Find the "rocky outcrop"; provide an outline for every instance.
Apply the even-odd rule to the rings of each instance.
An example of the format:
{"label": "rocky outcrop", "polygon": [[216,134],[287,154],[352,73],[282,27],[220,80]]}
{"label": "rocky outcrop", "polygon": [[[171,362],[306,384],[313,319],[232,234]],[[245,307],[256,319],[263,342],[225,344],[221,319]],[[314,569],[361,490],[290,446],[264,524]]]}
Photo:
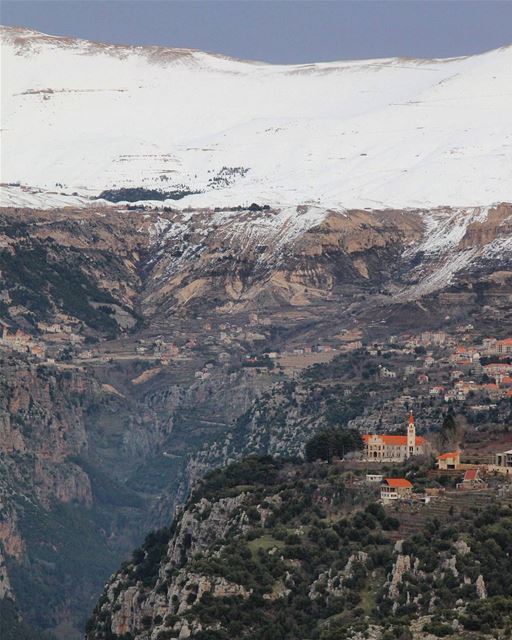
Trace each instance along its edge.
{"label": "rocky outcrop", "polygon": [[[171,537],[163,550],[149,588],[147,578],[143,581],[137,579],[137,566],[131,563],[112,579],[97,611],[98,619],[102,621],[92,637],[103,638],[110,630],[117,635],[131,633],[135,637],[155,639],[160,631],[169,631],[170,626],[183,639],[202,626],[183,617],[196,601],[200,601],[206,593],[211,598],[249,597],[252,591],[221,576],[204,575],[190,568],[194,557],[198,555],[218,554],[218,551],[211,551],[213,544],[224,538],[229,531],[234,529],[243,532],[248,522],[246,513],[242,509],[245,498],[243,493],[231,498],[223,498],[217,501],[201,499],[182,512],[173,528]],[[143,561],[153,553],[152,549],[145,548]]]}
{"label": "rocky outcrop", "polygon": [[[481,530],[474,526],[481,516],[495,519],[493,530],[498,538],[509,540],[510,508],[492,509],[453,516],[449,525],[432,528],[432,524],[393,545],[382,525],[388,522],[386,510],[372,500],[361,485],[345,485],[337,502],[332,504],[327,519],[320,507],[340,484],[344,470],[317,465],[298,465],[253,457],[210,475],[200,485],[169,531],[155,532],[109,582],[87,626],[87,640],[103,640],[126,636],[138,640],[162,640],[166,638],[253,638],[280,628],[281,621],[286,619],[287,630],[298,621],[292,637],[316,637],[320,631],[352,640],[383,639],[405,622],[413,640],[436,640],[452,630],[462,636],[478,625],[479,600],[487,599],[485,577],[493,574],[493,562],[481,544]],[[501,629],[509,618],[497,613],[497,622],[482,631],[482,639],[502,638]],[[493,581],[496,598],[489,604],[507,602],[508,584]],[[472,573],[477,566],[482,573],[471,583],[461,567]],[[348,491],[356,493],[353,510],[348,509]],[[457,538],[447,545],[449,535]],[[508,568],[510,559],[502,559]]]}
{"label": "rocky outcrop", "polygon": [[331,569],[325,572],[320,573],[318,577],[311,585],[308,596],[314,600],[327,594],[329,598],[344,596],[342,595],[347,592],[347,587],[344,588],[344,582],[353,578],[356,566],[365,570],[365,565],[369,557],[367,553],[363,551],[358,551],[350,556],[344,568],[340,571],[334,571]]}
{"label": "rocky outcrop", "polygon": [[12,598],[13,595],[8,572],[5,562],[4,556],[0,546],[0,600],[7,598]]}
{"label": "rocky outcrop", "polygon": [[[15,264],[40,260],[43,251],[45,264],[52,262],[60,275],[52,289],[44,290],[46,314],[56,318],[64,312],[82,322],[82,332],[102,337],[108,334],[127,335],[143,320],[161,332],[184,317],[225,317],[263,311],[277,323],[295,320],[297,311],[304,320],[335,323],[345,313],[351,315],[371,307],[371,313],[383,313],[389,324],[395,316],[383,311],[388,305],[401,305],[459,287],[469,278],[470,282],[508,269],[511,249],[510,241],[511,205],[504,203],[494,207],[418,209],[414,210],[330,210],[306,204],[287,208],[170,210],[149,208],[143,212],[124,207],[108,207],[43,211],[25,210],[21,226],[19,209],[4,209],[0,216],[0,231],[6,251],[0,265],[10,283],[3,295],[7,301],[17,297]],[[7,322],[30,329],[30,309],[42,295],[35,283],[24,277],[26,305],[7,306]],[[71,273],[86,293],[87,304],[77,296],[65,295],[65,273]],[[474,304],[473,291],[449,291],[449,295],[465,295],[464,302]],[[440,298],[446,309],[451,303]]]}
{"label": "rocky outcrop", "polygon": [[[36,617],[52,629],[63,620],[78,624],[92,592],[98,592],[119,561],[123,547],[126,554],[139,542],[145,531],[168,522],[175,507],[186,499],[189,484],[180,494],[172,485],[187,453],[198,445],[188,434],[195,429],[195,419],[203,419],[210,431],[226,429],[230,419],[248,406],[257,391],[250,386],[251,379],[243,372],[214,371],[206,380],[197,380],[192,374],[178,385],[171,370],[165,368],[146,381],[133,385],[134,369],[119,370],[116,365],[104,364],[105,371],[64,363],[39,365],[18,354],[3,360],[0,406],[0,498],[1,503],[0,540],[7,563],[5,571],[27,575],[23,589],[36,593],[48,583],[54,584],[52,563],[47,561],[49,548],[55,564],[70,565],[72,551],[76,544],[81,560],[72,562],[76,574],[72,584],[52,587],[53,600],[40,609],[21,606],[21,612],[27,621]],[[141,469],[150,469],[157,484],[141,486],[139,478],[129,487],[127,480]],[[188,427],[182,412],[192,406],[197,410]],[[224,391],[226,383],[232,386],[232,402],[226,406]],[[79,563],[88,558],[86,573]],[[40,556],[33,568],[28,559]],[[160,471],[155,475],[151,469],[160,464]],[[19,582],[11,588],[15,598]],[[33,583],[28,576],[38,575]],[[40,602],[34,595],[30,602]]]}
{"label": "rocky outcrop", "polygon": [[391,600],[396,600],[400,592],[400,586],[403,581],[404,574],[411,570],[411,559],[409,555],[398,554],[393,566],[388,594]]}
{"label": "rocky outcrop", "polygon": [[[111,555],[137,545],[144,529],[168,523],[176,506],[184,503],[194,482],[208,470],[252,453],[300,455],[310,434],[323,423],[317,394],[309,394],[310,382],[290,391],[295,381],[276,384],[276,369],[263,375],[242,366],[247,355],[337,337],[341,327],[368,323],[372,331],[394,332],[396,327],[423,327],[425,318],[445,323],[467,318],[468,310],[488,316],[485,303],[496,300],[496,315],[508,308],[512,287],[509,256],[510,204],[485,209],[417,211],[331,211],[314,206],[184,211],[95,207],[45,211],[10,209],[0,211],[0,241],[3,261],[0,267],[6,286],[0,301],[1,320],[41,338],[37,321],[53,322],[64,314],[73,320],[76,336],[101,353],[92,366],[85,358],[43,364],[6,351],[3,358],[0,394],[0,497],[6,501],[4,557],[21,564],[35,547],[52,549],[52,520],[69,508],[65,522],[76,524],[67,541],[92,539],[90,526],[105,544],[103,552],[112,563],[98,571],[99,586],[117,563]],[[154,341],[178,342],[180,351],[175,361],[161,362],[153,353]],[[42,544],[28,541],[34,520],[46,526]],[[83,604],[97,586],[86,585],[89,591],[76,597]],[[138,351],[131,360],[136,344],[151,360],[145,363]],[[124,354],[109,364],[107,350]],[[36,566],[51,570],[45,557]],[[61,601],[51,611],[67,612]],[[34,272],[51,285],[42,287]],[[59,624],[52,613],[48,626]],[[274,384],[269,399],[263,395]]]}
{"label": "rocky outcrop", "polygon": [[482,575],[480,574],[477,578],[475,585],[477,595],[479,599],[484,600],[487,598],[487,591],[484,579]]}

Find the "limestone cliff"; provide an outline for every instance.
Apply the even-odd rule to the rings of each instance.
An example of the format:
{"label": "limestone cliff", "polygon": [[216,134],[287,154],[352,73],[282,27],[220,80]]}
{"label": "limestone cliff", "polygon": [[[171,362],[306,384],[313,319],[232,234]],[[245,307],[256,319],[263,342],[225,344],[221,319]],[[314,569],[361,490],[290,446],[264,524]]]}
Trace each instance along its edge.
{"label": "limestone cliff", "polygon": [[[176,506],[186,501],[191,486],[205,471],[251,453],[300,454],[310,432],[326,423],[329,405],[342,412],[344,422],[366,418],[338,397],[348,389],[337,388],[333,378],[315,387],[312,379],[297,383],[284,370],[246,367],[249,358],[270,351],[289,351],[304,344],[335,343],[342,332],[355,332],[366,340],[400,331],[455,326],[463,322],[501,323],[508,313],[512,288],[509,203],[486,208],[387,211],[329,210],[310,205],[290,208],[262,207],[182,210],[137,206],[68,208],[48,211],[4,209],[0,212],[0,318],[9,336],[19,330],[47,348],[46,356],[15,351],[2,343],[0,411],[0,532],[5,580],[25,615],[41,628],[59,629],[73,619],[75,626],[106,578],[128,550],[139,543],[146,529],[168,523]],[[364,373],[357,366],[352,372],[355,379]],[[67,640],[68,628],[58,633]],[[36,602],[33,593],[46,595]]]}
{"label": "limestone cliff", "polygon": [[[226,640],[234,638],[287,640],[312,637],[381,640],[404,633],[414,640],[435,640],[442,637],[473,638],[472,631],[479,629],[479,638],[505,640],[512,621],[510,605],[512,594],[506,578],[493,576],[493,561],[484,549],[487,544],[511,544],[512,507],[492,504],[464,513],[442,527],[431,521],[418,524],[416,533],[395,544],[390,538],[400,523],[375,502],[375,491],[362,483],[347,485],[342,469],[280,463],[268,458],[250,458],[209,475],[197,486],[191,500],[169,528],[153,533],[110,580],[87,626],[87,640],[129,638],[133,640],[202,639]],[[486,626],[477,621],[483,611],[502,611]]]}

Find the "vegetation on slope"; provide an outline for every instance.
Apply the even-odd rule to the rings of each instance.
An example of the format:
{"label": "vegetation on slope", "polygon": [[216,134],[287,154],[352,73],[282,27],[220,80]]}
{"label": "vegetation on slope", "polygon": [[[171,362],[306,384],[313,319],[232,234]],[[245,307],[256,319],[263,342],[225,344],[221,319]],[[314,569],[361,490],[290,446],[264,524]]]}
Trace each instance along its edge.
{"label": "vegetation on slope", "polygon": [[101,288],[85,271],[82,264],[85,258],[70,249],[58,259],[54,259],[47,243],[34,239],[21,242],[12,250],[6,249],[0,250],[0,268],[4,282],[4,288],[11,300],[11,304],[24,307],[28,310],[27,319],[33,321],[51,318],[55,310],[71,315],[81,320],[91,328],[105,333],[116,334],[118,325],[108,312],[108,307],[101,306],[95,307],[92,303],[115,303],[116,301],[109,292]]}
{"label": "vegetation on slope", "polygon": [[[512,585],[508,578],[512,571],[512,508],[490,501],[487,507],[462,509],[443,524],[431,517],[397,549],[389,536],[400,522],[376,501],[376,488],[354,481],[353,474],[336,465],[291,464],[266,457],[248,459],[208,475],[191,500],[184,514],[196,517],[198,527],[211,528],[210,513],[227,500],[242,500],[231,516],[229,532],[187,557],[186,548],[174,566],[168,555],[183,533],[180,519],[171,528],[152,536],[116,577],[98,605],[88,627],[88,638],[113,640],[112,619],[123,604],[123,593],[132,588],[144,617],[139,616],[123,638],[167,640],[178,637],[184,624],[197,640],[227,640],[234,638],[257,640],[335,640],[373,635],[384,640],[411,640],[411,627],[420,621],[420,632],[442,638],[509,638],[512,627]],[[229,586],[224,595],[198,586],[205,581]],[[186,577],[186,589],[176,596],[176,585]],[[189,532],[188,547],[194,546],[194,534]],[[485,584],[485,600],[478,584]]]}

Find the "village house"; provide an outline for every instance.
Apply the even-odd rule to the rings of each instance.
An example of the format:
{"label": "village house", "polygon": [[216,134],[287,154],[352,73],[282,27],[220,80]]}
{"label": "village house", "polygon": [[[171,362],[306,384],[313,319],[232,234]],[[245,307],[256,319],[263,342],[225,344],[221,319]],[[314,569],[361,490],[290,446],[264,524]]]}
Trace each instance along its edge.
{"label": "village house", "polygon": [[504,363],[488,363],[490,364],[484,365],[483,369],[484,373],[491,377],[502,374],[503,375],[509,375],[512,371],[512,365]]}
{"label": "village house", "polygon": [[460,466],[460,461],[461,451],[453,451],[442,454],[437,457],[437,463],[438,469],[450,470],[451,469],[458,469]]}
{"label": "village house", "polygon": [[350,342],[342,344],[343,345],[338,345],[338,350],[347,351],[352,351],[362,349],[363,345],[361,341],[360,340],[357,340]]}
{"label": "village house", "polygon": [[36,357],[37,358],[42,359],[44,358],[46,353],[46,349],[44,345],[39,343],[33,343],[29,345],[29,350],[32,356]]}
{"label": "village house", "polygon": [[487,487],[481,476],[480,469],[475,468],[473,469],[469,469],[465,472],[464,477],[462,482],[457,484],[457,490],[466,490],[483,489]]}
{"label": "village house", "polygon": [[495,454],[495,464],[501,467],[512,468],[512,449],[504,452],[498,453]]}
{"label": "village house", "polygon": [[381,474],[366,474],[366,482],[373,483],[381,483],[383,480],[384,476]]}
{"label": "village house", "polygon": [[497,353],[497,338],[483,338],[481,350],[484,354],[488,355],[492,355]]}
{"label": "village house", "polygon": [[431,345],[441,345],[445,343],[447,335],[444,331],[437,331],[429,332],[431,331],[422,332],[420,339],[420,343],[426,346]]}
{"label": "village house", "polygon": [[383,366],[381,366],[379,370],[379,376],[383,378],[387,378],[391,379],[396,378],[396,372],[393,371]]}
{"label": "village house", "polygon": [[508,338],[503,340],[497,341],[497,346],[496,344],[498,354],[503,355],[507,355],[512,354],[512,338]]}
{"label": "village house", "polygon": [[430,396],[435,397],[443,394],[444,392],[444,388],[441,386],[435,386],[430,389],[429,394]]}
{"label": "village house", "polygon": [[[2,336],[0,344],[21,353],[31,353],[39,357],[40,355],[40,345],[34,341],[32,336],[19,329],[12,333],[9,332],[9,328],[5,325],[3,325]],[[36,352],[32,352],[34,348]]]}
{"label": "village house", "polygon": [[381,501],[386,502],[396,500],[403,500],[410,499],[412,495],[413,486],[411,482],[404,478],[385,478],[381,486]]}
{"label": "village house", "polygon": [[454,388],[456,391],[459,399],[464,399],[471,391],[475,391],[477,388],[476,382],[472,381],[464,382],[463,380],[459,380],[454,384]]}
{"label": "village house", "polygon": [[491,410],[491,409],[495,409],[497,405],[495,404],[480,404],[476,405],[470,405],[467,409],[473,413],[479,413],[483,412],[485,413]]}
{"label": "village house", "polygon": [[506,394],[494,383],[488,383],[480,386],[480,391],[485,395],[492,399],[496,400],[500,398],[501,396]]}
{"label": "village house", "polygon": [[477,349],[473,347],[468,347],[460,346],[455,349],[454,353],[450,357],[450,362],[461,365],[468,365],[473,364],[480,360],[480,354]]}
{"label": "village house", "polygon": [[333,347],[330,345],[316,345],[313,347],[313,351],[316,352],[320,353],[329,352],[333,351]]}
{"label": "village house", "polygon": [[42,332],[47,333],[72,333],[72,327],[68,325],[60,323],[55,323],[49,324],[42,322],[38,322],[38,327]]}
{"label": "village house", "polygon": [[393,435],[367,434],[363,435],[365,450],[364,454],[367,461],[379,462],[386,461],[401,462],[412,456],[423,455],[427,453],[429,449],[426,439],[420,436],[416,436],[415,422],[412,413],[409,417],[409,421],[406,435]]}

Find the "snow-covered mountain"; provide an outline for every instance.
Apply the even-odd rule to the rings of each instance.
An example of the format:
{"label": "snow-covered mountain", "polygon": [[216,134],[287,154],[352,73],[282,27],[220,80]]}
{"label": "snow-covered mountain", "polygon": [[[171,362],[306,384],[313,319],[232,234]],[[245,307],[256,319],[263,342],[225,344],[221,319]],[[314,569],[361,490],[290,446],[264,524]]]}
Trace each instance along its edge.
{"label": "snow-covered mountain", "polygon": [[[134,188],[156,189],[166,192],[198,192],[179,201],[180,206],[212,206],[257,203],[287,206],[308,203],[325,207],[386,207],[483,206],[512,198],[512,46],[475,56],[447,59],[421,60],[400,58],[287,66],[241,61],[191,50],[107,45],[45,35],[24,29],[2,28],[2,165],[3,203],[34,204],[80,202],[80,196],[95,196],[107,189]],[[13,182],[56,194],[51,196],[4,185]],[[74,198],[59,195],[77,193]]]}

